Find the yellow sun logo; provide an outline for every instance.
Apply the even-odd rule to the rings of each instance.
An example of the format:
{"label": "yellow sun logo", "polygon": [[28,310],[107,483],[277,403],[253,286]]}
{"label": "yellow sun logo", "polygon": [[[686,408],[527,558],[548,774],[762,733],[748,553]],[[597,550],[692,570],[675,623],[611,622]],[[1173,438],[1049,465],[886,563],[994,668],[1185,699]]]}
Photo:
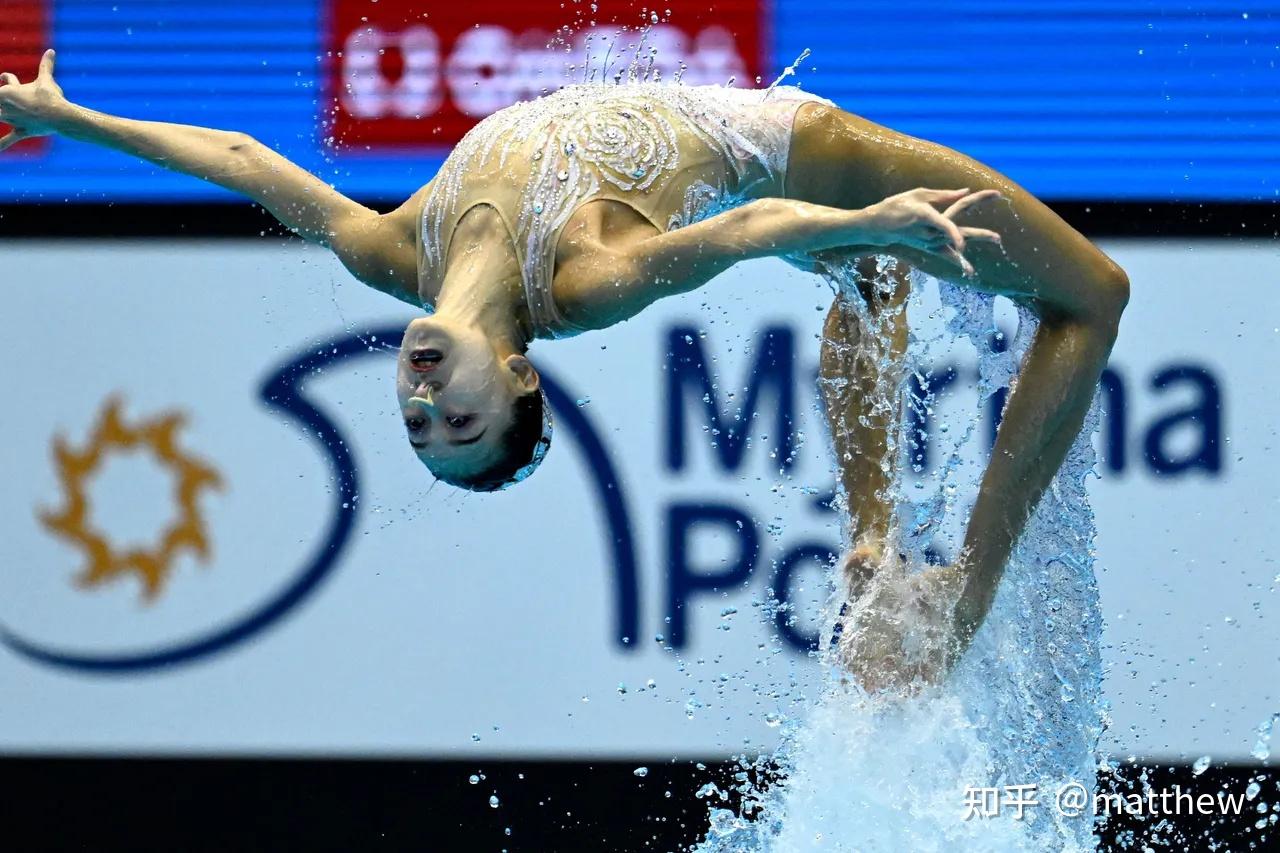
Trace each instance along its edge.
{"label": "yellow sun logo", "polygon": [[[184,414],[172,411],[128,426],[121,416],[119,399],[106,400],[87,446],[80,450],[72,449],[61,435],[54,438],[53,454],[65,502],[62,510],[39,512],[40,519],[48,531],[82,549],[88,562],[76,582],[83,586],[95,586],[132,572],[142,581],[144,600],[154,600],[167,580],[174,560],[184,549],[193,552],[205,563],[211,553],[204,520],[196,504],[203,489],[221,489],[223,480],[214,469],[180,450],[176,435],[185,422]],[[93,527],[86,487],[108,454],[147,449],[157,464],[171,473],[175,481],[176,517],[151,547],[116,551],[107,537]]]}

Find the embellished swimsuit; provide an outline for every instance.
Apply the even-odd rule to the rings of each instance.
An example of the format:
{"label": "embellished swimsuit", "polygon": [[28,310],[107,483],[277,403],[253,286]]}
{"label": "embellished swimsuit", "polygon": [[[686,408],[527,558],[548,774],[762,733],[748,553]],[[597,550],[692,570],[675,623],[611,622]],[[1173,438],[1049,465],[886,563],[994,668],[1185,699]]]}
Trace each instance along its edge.
{"label": "embellished swimsuit", "polygon": [[577,209],[591,200],[606,199],[627,205],[664,233],[759,197],[784,197],[788,152],[795,113],[806,102],[830,103],[789,86],[760,90],[641,83],[624,85],[587,84],[570,86],[536,100],[517,104],[490,115],[465,135],[441,167],[423,207],[419,283],[442,282],[453,232],[464,215],[478,205],[489,205],[499,214],[514,244],[534,332],[539,337],[568,337],[583,331],[566,322],[553,299],[554,266],[559,235]]}

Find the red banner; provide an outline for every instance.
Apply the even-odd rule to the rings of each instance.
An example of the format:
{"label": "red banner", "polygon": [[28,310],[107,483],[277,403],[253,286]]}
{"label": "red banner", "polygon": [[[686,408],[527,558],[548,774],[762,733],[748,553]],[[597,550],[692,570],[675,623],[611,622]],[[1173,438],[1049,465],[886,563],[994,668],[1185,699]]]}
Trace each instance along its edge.
{"label": "red banner", "polygon": [[[49,32],[50,8],[52,0],[5,0],[0,5],[0,72],[14,73],[22,83],[29,82],[36,74],[40,58],[44,50],[51,46]],[[23,141],[1,153],[0,157],[35,153],[43,150],[47,144],[46,137]],[[8,133],[11,127],[0,120],[0,138]]]}
{"label": "red banner", "polygon": [[664,2],[660,11],[634,6],[619,14],[593,11],[597,3],[556,0],[513,0],[473,5],[414,0],[328,0],[328,81],[331,127],[330,144],[339,149],[452,146],[480,119],[502,108],[575,82],[645,78],[754,87],[764,68],[762,20],[765,0],[722,0],[716,4],[679,0]]}

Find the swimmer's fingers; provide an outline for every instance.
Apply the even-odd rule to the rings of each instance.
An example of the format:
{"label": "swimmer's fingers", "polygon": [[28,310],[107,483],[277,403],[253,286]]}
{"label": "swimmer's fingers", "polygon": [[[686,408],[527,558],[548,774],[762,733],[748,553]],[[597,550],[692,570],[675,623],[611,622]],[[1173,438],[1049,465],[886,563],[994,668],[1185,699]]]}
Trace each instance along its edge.
{"label": "swimmer's fingers", "polygon": [[24,84],[11,72],[0,73],[0,121],[11,126],[12,131],[0,141],[0,152],[26,138],[53,134],[57,131],[53,123],[59,111],[67,102],[61,89],[53,78],[55,55],[51,49],[42,55],[38,73],[32,81]]}
{"label": "swimmer's fingers", "polygon": [[943,205],[953,206],[971,194],[969,189],[943,190],[924,188],[916,188],[893,198],[908,200],[920,223],[927,231],[926,239],[932,241],[940,234],[946,235],[954,247],[961,252],[964,248],[964,237],[959,228],[949,217],[937,209]]}
{"label": "swimmer's fingers", "polygon": [[969,188],[945,190],[925,188],[921,187],[910,191],[906,194],[933,205],[951,204],[960,200],[970,194]]}
{"label": "swimmer's fingers", "polygon": [[959,227],[952,223],[948,229],[936,221],[928,221],[916,235],[904,235],[899,244],[931,254],[945,257],[958,263],[955,259],[963,256],[965,238]]}
{"label": "swimmer's fingers", "polygon": [[[966,278],[974,278],[977,272],[964,254],[962,249],[958,249],[949,234],[934,234],[921,248],[929,253],[945,259],[950,263],[958,267]],[[963,227],[959,229],[966,241],[970,241],[1001,246],[1003,241],[998,233],[987,229]]]}
{"label": "swimmer's fingers", "polygon": [[964,255],[946,240],[936,240],[922,247],[926,253],[946,260],[950,264],[959,268],[966,278],[971,278],[975,276],[976,272],[971,264]]}
{"label": "swimmer's fingers", "polygon": [[944,215],[931,208],[926,209],[930,212],[927,216],[927,225],[933,232],[930,236],[931,242],[942,242],[958,252],[963,252],[965,247],[965,237],[960,227]]}
{"label": "swimmer's fingers", "polygon": [[1002,239],[999,233],[988,229],[969,227],[961,227],[961,231],[967,241],[974,241],[990,243],[998,245],[1002,244]]}
{"label": "swimmer's fingers", "polygon": [[[967,194],[949,206],[943,213],[943,218],[952,222],[961,214],[980,204],[1004,197],[998,190],[991,189]],[[975,227],[957,226],[964,240],[970,240],[997,245],[1002,245],[1001,235],[993,230]],[[961,266],[967,276],[972,277],[973,273],[972,268],[962,256],[966,246],[962,243],[951,247],[960,255]]]}
{"label": "swimmer's fingers", "polygon": [[49,80],[53,79],[56,57],[56,53],[53,49],[49,49],[44,52],[40,61],[37,75],[38,79]]}
{"label": "swimmer's fingers", "polygon": [[967,194],[954,202],[942,214],[949,219],[954,219],[966,210],[976,205],[999,198],[1004,198],[998,190],[990,189]]}
{"label": "swimmer's fingers", "polygon": [[[36,77],[33,82],[53,83],[53,78],[56,54],[51,48],[42,55]],[[20,79],[14,74],[10,72],[2,72],[0,76],[0,89],[9,86],[17,87],[22,85]]]}

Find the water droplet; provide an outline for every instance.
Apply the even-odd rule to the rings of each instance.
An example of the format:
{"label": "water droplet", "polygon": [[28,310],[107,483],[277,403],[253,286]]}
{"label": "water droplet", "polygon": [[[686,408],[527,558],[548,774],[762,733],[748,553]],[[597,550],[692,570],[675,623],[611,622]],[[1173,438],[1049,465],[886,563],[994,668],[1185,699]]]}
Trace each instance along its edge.
{"label": "water droplet", "polygon": [[472,774],[469,778],[469,783],[473,785],[477,784],[481,781],[479,775]]}
{"label": "water droplet", "polygon": [[1257,726],[1257,739],[1251,753],[1252,757],[1260,761],[1267,761],[1270,756],[1270,744],[1275,724],[1280,718],[1280,714],[1273,714]]}
{"label": "water droplet", "polygon": [[1194,761],[1192,769],[1193,775],[1198,776],[1204,773],[1208,768],[1212,758],[1208,755],[1204,755]]}
{"label": "water droplet", "polygon": [[642,778],[647,777],[649,772],[648,767],[642,766],[637,768],[633,771],[633,775]]}
{"label": "water droplet", "polygon": [[488,801],[491,808],[497,809],[500,805],[500,800],[496,794],[490,796]]}

